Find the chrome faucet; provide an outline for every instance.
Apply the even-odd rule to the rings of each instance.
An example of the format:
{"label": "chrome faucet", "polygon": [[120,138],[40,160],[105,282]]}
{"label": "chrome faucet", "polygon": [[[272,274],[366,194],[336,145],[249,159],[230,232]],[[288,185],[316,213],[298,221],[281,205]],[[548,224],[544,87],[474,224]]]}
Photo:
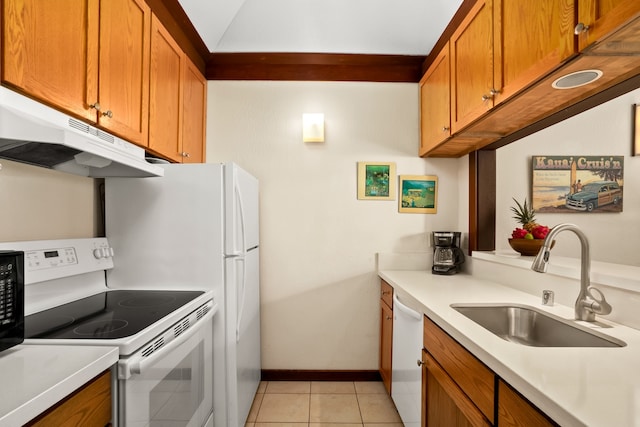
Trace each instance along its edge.
{"label": "chrome faucet", "polygon": [[[535,271],[542,273],[546,272],[550,255],[551,245],[556,235],[565,230],[571,231],[577,235],[581,244],[581,262],[580,285],[580,291],[575,304],[575,319],[580,320],[594,322],[596,314],[605,315],[611,313],[612,307],[607,302],[602,292],[597,288],[590,286],[590,259],[588,239],[584,233],[574,224],[564,223],[553,227],[548,233],[538,254],[534,260],[531,268]],[[596,299],[591,292],[596,291],[599,295],[601,299]]]}

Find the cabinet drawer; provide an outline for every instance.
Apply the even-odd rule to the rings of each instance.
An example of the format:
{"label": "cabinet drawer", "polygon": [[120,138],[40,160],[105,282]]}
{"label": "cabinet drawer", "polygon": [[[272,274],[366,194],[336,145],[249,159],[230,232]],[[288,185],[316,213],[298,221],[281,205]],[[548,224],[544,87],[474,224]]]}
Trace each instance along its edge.
{"label": "cabinet drawer", "polygon": [[423,372],[423,393],[424,399],[423,418],[427,426],[442,426],[454,425],[451,420],[456,420],[455,427],[490,427],[491,425],[483,414],[437,362],[433,359],[431,355],[423,350],[423,360],[425,368]]}
{"label": "cabinet drawer", "polygon": [[111,422],[112,403],[111,398],[111,371],[106,371],[85,385],[79,390],[74,393],[42,415],[27,424],[28,427],[43,426],[70,426],[103,427]]}
{"label": "cabinet drawer", "polygon": [[381,299],[386,303],[389,308],[393,309],[393,287],[383,280],[381,280]]}
{"label": "cabinet drawer", "polygon": [[499,381],[498,408],[498,425],[502,427],[549,427],[558,426],[554,422],[548,419],[544,414],[522,397],[506,383],[501,380]]}
{"label": "cabinet drawer", "polygon": [[495,382],[494,373],[428,318],[424,317],[424,347],[434,358],[489,420],[494,424],[494,404]]}

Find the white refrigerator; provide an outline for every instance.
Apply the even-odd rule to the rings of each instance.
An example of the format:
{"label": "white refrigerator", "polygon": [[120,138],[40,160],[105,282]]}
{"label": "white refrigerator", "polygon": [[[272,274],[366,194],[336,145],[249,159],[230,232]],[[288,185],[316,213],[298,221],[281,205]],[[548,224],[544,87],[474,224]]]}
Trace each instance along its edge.
{"label": "white refrigerator", "polygon": [[114,249],[114,268],[108,272],[107,285],[112,288],[190,289],[212,289],[220,309],[213,319],[214,397],[214,414],[215,426],[239,427],[244,425],[260,380],[261,369],[260,348],[259,245],[259,221],[258,180],[233,163],[223,164],[176,164],[162,165],[166,174],[161,178],[105,178],[105,221],[107,238]]}

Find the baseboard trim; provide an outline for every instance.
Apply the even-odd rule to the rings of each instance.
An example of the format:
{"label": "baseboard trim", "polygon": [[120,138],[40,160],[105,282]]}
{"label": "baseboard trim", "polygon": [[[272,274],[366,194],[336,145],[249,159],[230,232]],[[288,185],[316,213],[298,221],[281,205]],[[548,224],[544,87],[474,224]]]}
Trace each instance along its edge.
{"label": "baseboard trim", "polygon": [[263,369],[261,372],[261,379],[264,381],[382,381],[381,376],[377,370],[288,370],[277,370]]}

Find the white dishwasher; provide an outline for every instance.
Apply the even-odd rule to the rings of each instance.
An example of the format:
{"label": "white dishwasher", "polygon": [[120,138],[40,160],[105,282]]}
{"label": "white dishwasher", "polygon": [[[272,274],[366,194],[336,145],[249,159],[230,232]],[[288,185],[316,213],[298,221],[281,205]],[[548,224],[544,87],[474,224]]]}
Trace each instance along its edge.
{"label": "white dishwasher", "polygon": [[392,398],[403,422],[406,427],[419,427],[421,422],[421,389],[422,369],[416,362],[422,358],[423,336],[423,315],[404,304],[398,299],[397,292],[394,292],[394,298],[393,311],[394,315],[393,328],[392,363]]}

